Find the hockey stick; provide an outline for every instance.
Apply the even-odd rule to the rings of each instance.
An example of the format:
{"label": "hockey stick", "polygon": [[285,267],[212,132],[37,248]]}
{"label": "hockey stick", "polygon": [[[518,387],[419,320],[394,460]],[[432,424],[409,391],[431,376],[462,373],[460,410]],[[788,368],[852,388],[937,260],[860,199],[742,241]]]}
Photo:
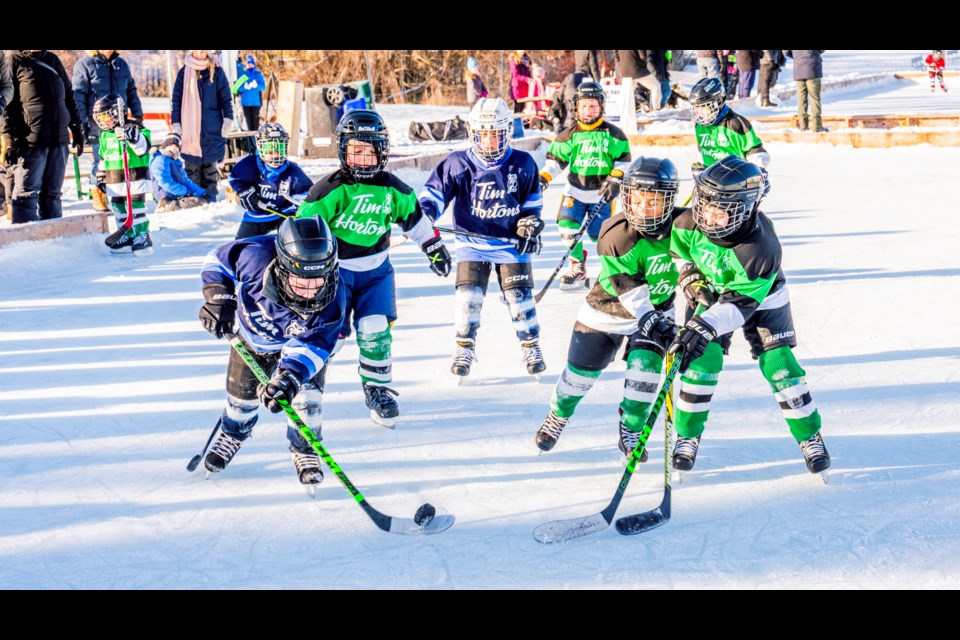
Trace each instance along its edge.
{"label": "hockey stick", "polygon": [[514,243],[514,239],[500,237],[462,230],[442,227],[433,227],[436,231],[456,234],[475,238],[493,240]]}
{"label": "hockey stick", "polygon": [[[276,401],[313,449],[322,459],[368,516],[383,531],[400,534],[432,534],[442,532],[453,525],[455,518],[451,515],[432,516],[435,510],[430,504],[421,505],[414,518],[398,518],[385,515],[372,507],[349,479],[309,427],[305,424],[296,411],[286,400],[281,399]],[[259,382],[265,385],[270,382],[270,378],[246,347],[238,336],[228,332],[226,335],[234,349],[240,355]],[[430,515],[420,519],[421,515]],[[422,524],[418,524],[415,520],[420,520]]]}
{"label": "hockey stick", "polygon": [[222,415],[221,415],[214,427],[201,453],[192,458],[186,467],[189,472],[193,472],[198,466],[213,439],[220,427],[222,422]]}
{"label": "hockey stick", "polygon": [[73,157],[73,165],[75,177],[75,181],[77,193],[77,197],[78,201],[82,200],[84,195],[85,195],[82,189],[78,156],[75,152],[71,154]]}
{"label": "hockey stick", "polygon": [[548,522],[535,527],[534,538],[539,542],[547,544],[566,541],[601,531],[610,525],[644,449],[649,435],[668,394],[670,393],[673,381],[679,370],[682,359],[682,353],[677,355],[667,373],[660,390],[651,408],[637,443],[627,463],[626,469],[621,477],[614,495],[608,506],[598,513],[583,517]]}
{"label": "hockey stick", "polygon": [[[618,532],[624,535],[635,535],[663,525],[671,518],[671,471],[672,465],[671,444],[673,432],[673,395],[672,391],[667,395],[664,408],[665,412],[664,431],[665,447],[664,476],[664,494],[660,505],[652,510],[622,517],[618,519],[615,526]],[[676,357],[669,353],[666,357],[666,368],[670,370]]]}
{"label": "hockey stick", "polygon": [[561,258],[559,263],[540,292],[534,296],[535,302],[540,302],[563,267],[576,246],[595,218],[603,207],[610,201],[602,197],[587,214],[578,232],[574,237],[570,246]]}
{"label": "hockey stick", "polygon": [[[127,215],[123,224],[119,226],[117,230],[108,236],[104,241],[107,246],[112,248],[115,244],[119,242],[133,226],[133,221],[134,217],[130,179],[129,163],[127,149],[128,143],[124,134],[124,139],[119,141],[122,153],[122,160],[126,193],[126,201]],[[122,99],[118,98],[117,105],[121,120],[119,127],[124,128],[126,116],[123,104]]]}

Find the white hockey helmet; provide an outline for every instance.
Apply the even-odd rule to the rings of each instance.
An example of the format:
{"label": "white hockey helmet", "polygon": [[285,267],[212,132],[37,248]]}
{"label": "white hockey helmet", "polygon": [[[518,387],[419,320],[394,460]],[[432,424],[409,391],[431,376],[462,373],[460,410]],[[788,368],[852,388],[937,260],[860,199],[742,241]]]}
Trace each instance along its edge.
{"label": "white hockey helmet", "polygon": [[481,98],[473,108],[469,115],[468,120],[473,151],[477,156],[489,162],[496,162],[505,156],[508,149],[507,144],[513,133],[515,114],[501,98]]}

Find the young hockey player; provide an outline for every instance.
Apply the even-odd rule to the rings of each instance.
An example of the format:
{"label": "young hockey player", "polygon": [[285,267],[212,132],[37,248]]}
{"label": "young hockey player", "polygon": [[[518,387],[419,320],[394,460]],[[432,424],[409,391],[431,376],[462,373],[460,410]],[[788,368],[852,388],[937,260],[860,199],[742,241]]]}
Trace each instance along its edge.
{"label": "young hockey player", "polygon": [[455,152],[440,162],[427,181],[420,195],[421,206],[430,218],[437,219],[451,206],[454,229],[491,236],[491,239],[456,235],[457,266],[455,304],[456,349],[451,367],[453,375],[467,377],[473,364],[481,311],[491,272],[495,271],[510,313],[528,373],[538,376],[545,368],[539,342],[540,329],[533,297],[533,268],[530,254],[539,252],[543,222],[540,217],[542,202],[536,164],[530,154],[508,147],[514,124],[514,113],[501,98],[484,98],[475,103],[468,120],[472,148]]}
{"label": "young hockey player", "polygon": [[154,192],[158,202],[156,209],[157,213],[197,207],[204,205],[209,202],[206,191],[191,181],[187,175],[183,163],[180,158],[182,141],[178,134],[172,132],[163,138],[158,150],[153,156],[150,162],[150,175],[154,185]]}
{"label": "young hockey player", "polygon": [[723,360],[723,343],[739,327],[781,407],[791,434],[799,443],[810,473],[818,473],[830,467],[830,458],[820,434],[821,419],[805,379],[805,373],[791,351],[797,344],[786,283],[781,264],[782,248],[770,220],[758,209],[766,182],[758,166],[734,156],[729,156],[705,169],[697,178],[693,207],[674,219],[670,251],[680,263],[680,284],[690,305],[707,307],[698,315],[689,318],[668,350],[672,353],[682,353],[681,376],[678,401],[675,407],[677,438],[671,462],[676,469],[690,470],[694,465]]}
{"label": "young hockey player", "polygon": [[761,140],[754,130],[749,120],[731,110],[726,103],[726,93],[722,83],[717,78],[703,78],[696,83],[689,94],[689,101],[694,111],[695,121],[695,132],[698,149],[702,156],[702,163],[693,163],[692,170],[694,179],[705,168],[730,155],[734,155],[761,167],[765,178],[770,156],[763,146]]}
{"label": "young hockey player", "polygon": [[[619,448],[627,459],[632,453],[658,389],[665,348],[670,344],[676,333],[673,307],[678,274],[669,252],[672,220],[686,209],[674,208],[679,183],[677,169],[669,159],[641,157],[628,168],[620,186],[620,209],[601,227],[597,250],[602,271],[578,314],[569,345],[567,365],[557,383],[550,401],[551,409],[535,437],[536,445],[545,452],[552,449],[577,406],[615,356],[626,339],[623,357],[627,364],[622,401],[620,405]],[[640,462],[648,458],[645,449]]]}
{"label": "young hockey player", "polygon": [[[198,314],[203,327],[218,339],[233,332],[239,309],[239,338],[266,372],[273,374],[269,384],[261,385],[237,351],[231,348],[226,379],[227,405],[220,419],[218,436],[210,447],[203,463],[211,474],[224,470],[257,424],[259,400],[274,414],[280,411],[279,399],[290,403],[308,427],[321,439],[322,376],[344,319],[345,295],[339,283],[337,243],[323,219],[284,220],[275,236],[261,236],[229,242],[208,254],[201,273],[205,303]],[[318,484],[324,479],[318,456],[297,428],[289,419],[287,437],[300,482],[305,485]]]}
{"label": "young hockey player", "polygon": [[605,202],[585,233],[596,243],[601,225],[611,214],[611,201],[617,197],[617,182],[608,178],[621,176],[631,161],[629,142],[621,130],[603,119],[605,98],[601,85],[593,81],[584,81],[578,87],[573,100],[577,123],[560,132],[548,149],[547,162],[540,174],[544,190],[553,178],[569,166],[569,174],[558,214],[558,225],[563,243],[569,248],[573,246],[568,270],[560,277],[560,289],[565,290],[586,287],[585,250],[579,240],[574,247],[573,241],[581,226],[587,213],[601,200]]}
{"label": "young hockey player", "polygon": [[947,88],[944,82],[943,75],[943,71],[945,67],[945,59],[942,50],[933,50],[931,54],[927,55],[925,59],[930,80],[930,87],[931,93],[935,91],[937,81],[939,81],[940,88],[947,93]]}
{"label": "young hockey player", "polygon": [[[134,253],[138,255],[148,255],[153,252],[148,220],[145,210],[145,196],[153,190],[149,174],[150,130],[141,128],[135,121],[126,122],[126,106],[118,95],[110,94],[96,101],[93,110],[93,117],[101,132],[99,138],[100,155],[104,166],[97,173],[97,187],[107,198],[115,213],[118,227],[123,225],[127,217],[127,188],[130,190],[134,215],[132,227],[110,248],[111,254]],[[130,183],[126,184],[123,153],[126,146],[127,166]]]}
{"label": "young hockey player", "polygon": [[389,137],[386,125],[378,112],[367,110],[356,110],[345,114],[337,128],[338,150],[340,169],[316,183],[297,212],[298,217],[319,216],[325,220],[338,240],[341,274],[346,294],[348,319],[341,329],[341,340],[350,335],[349,317],[352,313],[359,349],[359,372],[367,406],[371,411],[371,418],[380,425],[393,428],[399,416],[399,408],[394,396],[399,394],[388,386],[392,380],[391,325],[397,319],[394,270],[389,258],[391,223],[397,224],[407,236],[416,242],[428,257],[430,268],[440,276],[448,276],[451,266],[450,256],[429,218],[425,216],[412,189],[392,174],[384,170],[389,152]]}
{"label": "young hockey player", "polygon": [[293,216],[313,184],[311,180],[297,164],[288,160],[289,135],[281,125],[276,123],[266,123],[260,127],[256,135],[256,155],[247,155],[236,163],[230,173],[229,182],[244,209],[244,216],[236,235],[237,239],[270,233],[279,227],[284,217]]}

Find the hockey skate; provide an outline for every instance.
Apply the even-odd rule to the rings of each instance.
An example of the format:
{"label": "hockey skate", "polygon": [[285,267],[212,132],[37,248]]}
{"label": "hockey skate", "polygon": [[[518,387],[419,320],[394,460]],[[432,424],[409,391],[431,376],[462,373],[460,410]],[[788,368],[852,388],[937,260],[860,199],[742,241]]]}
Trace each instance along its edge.
{"label": "hockey skate", "polygon": [[399,408],[394,396],[399,396],[398,392],[385,386],[364,382],[363,387],[366,405],[371,411],[371,419],[377,424],[391,429],[395,428],[399,414]]}
{"label": "hockey skate", "polygon": [[568,418],[564,418],[557,415],[551,410],[546,417],[543,423],[536,434],[535,441],[538,448],[542,451],[550,451],[555,445],[568,421]]}
{"label": "hockey skate", "polygon": [[133,239],[132,250],[133,253],[138,256],[143,256],[152,255],[153,251],[153,244],[149,233],[137,236]]}
{"label": "hockey skate", "polygon": [[809,473],[817,474],[822,472],[830,467],[831,461],[829,454],[826,449],[819,431],[806,441],[799,441]]}
{"label": "hockey skate", "polygon": [[315,452],[303,453],[291,449],[291,452],[294,465],[297,471],[300,483],[304,486],[309,496],[315,499],[316,486],[323,481],[324,475],[320,463],[319,457]]}
{"label": "hockey skate", "polygon": [[[619,449],[623,455],[622,463],[626,466],[640,438],[641,432],[635,432],[630,430],[621,420],[619,424],[619,438],[618,445]],[[648,454],[646,446],[645,446],[640,456],[639,460],[642,464],[648,460]]]}
{"label": "hockey skate", "polygon": [[686,438],[678,434],[673,451],[672,464],[675,469],[683,471],[688,471],[692,469],[695,463],[700,440],[700,436],[693,438]]}
{"label": "hockey skate", "polygon": [[456,349],[451,366],[451,373],[459,377],[458,383],[462,382],[463,379],[470,374],[471,367],[474,361],[477,360],[474,349],[475,341],[467,339],[468,340],[458,340]]}
{"label": "hockey skate", "polygon": [[523,351],[522,360],[526,366],[528,373],[535,376],[538,381],[541,379],[541,374],[546,368],[537,338],[533,340],[521,342],[521,346]]}
{"label": "hockey skate", "polygon": [[559,288],[564,291],[569,290],[582,289],[587,287],[589,283],[586,274],[585,264],[587,252],[585,251],[583,261],[577,260],[571,257],[568,269],[559,279]]}
{"label": "hockey skate", "polygon": [[204,466],[208,472],[207,477],[213,473],[217,473],[225,469],[241,446],[243,442],[234,438],[221,431],[212,445],[204,460]]}

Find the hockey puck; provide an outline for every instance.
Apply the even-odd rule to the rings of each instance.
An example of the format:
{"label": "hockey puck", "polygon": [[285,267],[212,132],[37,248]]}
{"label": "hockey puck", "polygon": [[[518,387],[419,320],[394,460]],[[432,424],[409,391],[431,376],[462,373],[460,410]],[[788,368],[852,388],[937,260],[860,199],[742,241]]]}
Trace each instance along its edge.
{"label": "hockey puck", "polygon": [[416,524],[421,527],[427,526],[433,519],[436,514],[436,510],[434,506],[428,503],[425,503],[419,507],[413,518],[415,523]]}

